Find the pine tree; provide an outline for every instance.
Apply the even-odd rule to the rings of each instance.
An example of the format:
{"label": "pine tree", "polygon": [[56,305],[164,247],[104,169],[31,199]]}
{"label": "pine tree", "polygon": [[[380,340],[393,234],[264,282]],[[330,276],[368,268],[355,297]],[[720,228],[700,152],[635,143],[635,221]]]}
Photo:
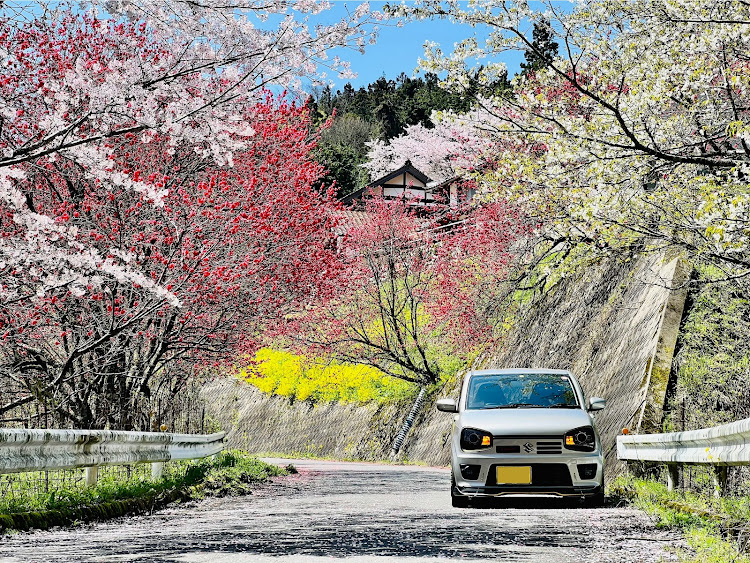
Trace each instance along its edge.
{"label": "pine tree", "polygon": [[554,41],[554,35],[549,20],[543,19],[534,23],[532,34],[532,46],[525,51],[524,56],[527,62],[521,64],[521,75],[526,76],[548,66],[551,61],[558,55],[559,44]]}
{"label": "pine tree", "polygon": [[[479,86],[472,85],[467,92],[460,94],[448,91],[440,87],[437,75],[428,73],[423,77],[412,78],[402,72],[394,81],[382,76],[372,83],[356,90],[349,82],[340,90],[332,93],[330,88],[313,88],[306,104],[311,113],[313,124],[319,126],[336,111],[333,125],[322,135],[315,153],[318,162],[326,167],[330,173],[316,186],[331,184],[335,180],[338,195],[343,196],[365,185],[371,179],[360,165],[366,161],[368,148],[365,143],[369,138],[387,141],[404,133],[408,126],[421,124],[429,128],[434,126],[430,118],[433,110],[452,110],[462,113],[470,110],[472,98],[479,92]],[[507,80],[502,80],[486,91],[494,94],[508,86]],[[364,131],[369,137],[361,137]]]}

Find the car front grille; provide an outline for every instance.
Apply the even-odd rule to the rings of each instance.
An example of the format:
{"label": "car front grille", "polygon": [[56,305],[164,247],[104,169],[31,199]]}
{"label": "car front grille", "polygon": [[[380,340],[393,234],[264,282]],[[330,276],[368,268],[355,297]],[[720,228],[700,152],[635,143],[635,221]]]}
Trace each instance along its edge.
{"label": "car front grille", "polygon": [[535,444],[537,445],[536,452],[539,454],[562,454],[562,442],[558,441],[539,441]]}
{"label": "car front grille", "polygon": [[562,440],[559,439],[555,440],[550,439],[542,440],[534,438],[519,438],[495,437],[494,441],[497,453],[518,453],[530,455],[560,455],[563,451]]}

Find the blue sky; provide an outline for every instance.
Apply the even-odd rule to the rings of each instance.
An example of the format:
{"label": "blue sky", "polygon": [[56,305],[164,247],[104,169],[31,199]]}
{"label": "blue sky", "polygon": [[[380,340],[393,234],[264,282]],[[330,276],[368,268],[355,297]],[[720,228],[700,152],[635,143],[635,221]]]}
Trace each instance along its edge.
{"label": "blue sky", "polygon": [[[418,59],[424,55],[424,41],[434,41],[440,44],[444,52],[451,52],[453,44],[472,35],[476,31],[469,26],[454,24],[446,20],[439,19],[405,23],[402,28],[389,25],[381,25],[376,45],[368,45],[364,55],[352,50],[340,50],[335,53],[345,60],[349,60],[353,71],[358,75],[356,79],[340,79],[330,72],[328,78],[334,83],[333,90],[341,89],[347,82],[351,82],[355,88],[369,84],[384,75],[389,79],[395,79],[402,71],[411,77],[418,64]],[[360,3],[355,0],[335,0],[333,9],[321,16],[321,22],[334,21],[343,15],[347,5],[351,11]],[[504,60],[511,76],[520,70],[520,64],[524,59],[521,53],[507,53]],[[370,1],[371,9],[380,9],[385,2]]]}

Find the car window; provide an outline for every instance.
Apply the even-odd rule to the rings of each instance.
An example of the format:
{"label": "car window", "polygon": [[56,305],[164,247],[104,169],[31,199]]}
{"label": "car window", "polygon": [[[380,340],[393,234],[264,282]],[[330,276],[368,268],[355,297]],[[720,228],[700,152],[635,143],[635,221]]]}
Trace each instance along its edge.
{"label": "car window", "polygon": [[472,377],[468,387],[466,409],[518,408],[525,407],[538,408],[569,408],[578,407],[578,402],[570,379],[567,375],[549,374],[505,374],[477,375]]}

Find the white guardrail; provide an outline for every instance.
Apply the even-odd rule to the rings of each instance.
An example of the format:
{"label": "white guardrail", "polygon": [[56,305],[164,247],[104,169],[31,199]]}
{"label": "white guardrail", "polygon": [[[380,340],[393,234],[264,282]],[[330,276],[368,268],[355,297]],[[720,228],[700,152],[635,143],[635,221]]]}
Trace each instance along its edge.
{"label": "white guardrail", "polygon": [[224,449],[224,432],[207,435],[199,435],[98,430],[82,430],[0,429],[0,474],[77,468],[86,468],[86,484],[96,484],[99,466],[138,463],[152,463],[152,477],[157,478],[161,477],[164,462],[172,460],[197,459],[217,454]]}
{"label": "white guardrail", "polygon": [[684,464],[700,464],[715,466],[715,483],[718,495],[725,489],[726,483],[727,467],[737,465],[750,465],[750,419],[744,419],[736,422],[704,429],[671,433],[623,435],[617,437],[617,451],[619,460],[660,462],[668,464],[669,472],[669,490],[675,487],[679,477],[679,465]]}

